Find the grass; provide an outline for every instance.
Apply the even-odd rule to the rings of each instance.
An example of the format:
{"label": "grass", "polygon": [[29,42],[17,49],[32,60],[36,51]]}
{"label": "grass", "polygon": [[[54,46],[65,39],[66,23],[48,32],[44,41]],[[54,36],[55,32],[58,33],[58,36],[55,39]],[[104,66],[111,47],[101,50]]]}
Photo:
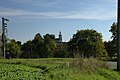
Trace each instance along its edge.
{"label": "grass", "polygon": [[74,58],[76,59],[68,58],[44,58],[40,59],[9,59],[11,60],[4,59],[0,59],[0,80],[62,80],[60,79],[65,80],[120,80],[120,73],[112,70],[106,69],[104,63],[100,61],[94,59],[90,59]]}

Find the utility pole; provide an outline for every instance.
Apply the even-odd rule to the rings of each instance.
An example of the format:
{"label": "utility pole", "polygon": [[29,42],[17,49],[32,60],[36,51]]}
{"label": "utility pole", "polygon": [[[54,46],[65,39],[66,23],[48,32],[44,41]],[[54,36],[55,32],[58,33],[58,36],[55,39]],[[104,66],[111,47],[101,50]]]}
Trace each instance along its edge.
{"label": "utility pole", "polygon": [[118,7],[117,12],[118,10],[117,15],[117,70],[120,71],[120,0],[118,0]]}
{"label": "utility pole", "polygon": [[8,24],[4,21],[9,21],[9,20],[4,18],[3,16],[2,19],[2,41],[3,45],[2,49],[4,60],[6,56],[4,55],[6,55],[5,52],[6,46],[5,48],[6,44],[6,37],[5,32],[7,25]]}
{"label": "utility pole", "polygon": [[2,17],[2,39],[3,47],[2,48],[3,56],[5,59],[5,30],[4,23],[5,25],[4,21],[4,17]]}

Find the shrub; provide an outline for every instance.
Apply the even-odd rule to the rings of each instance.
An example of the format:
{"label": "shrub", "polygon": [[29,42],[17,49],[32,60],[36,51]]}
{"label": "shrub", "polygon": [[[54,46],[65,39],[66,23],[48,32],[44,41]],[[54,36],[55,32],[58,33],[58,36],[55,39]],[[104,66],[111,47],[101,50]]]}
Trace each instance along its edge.
{"label": "shrub", "polygon": [[73,58],[73,59],[70,63],[69,61],[69,66],[73,68],[78,71],[82,71],[83,73],[83,71],[88,72],[94,72],[96,69],[101,68],[106,68],[106,66],[104,62],[96,59],[91,58],[87,59],[85,59],[81,57],[79,58]]}

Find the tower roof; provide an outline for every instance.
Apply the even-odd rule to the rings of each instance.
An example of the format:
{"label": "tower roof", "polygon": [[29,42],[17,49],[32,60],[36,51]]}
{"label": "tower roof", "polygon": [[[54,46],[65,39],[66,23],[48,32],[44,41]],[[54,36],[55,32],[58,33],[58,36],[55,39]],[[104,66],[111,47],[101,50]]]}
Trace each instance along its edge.
{"label": "tower roof", "polygon": [[59,35],[62,35],[60,30]]}

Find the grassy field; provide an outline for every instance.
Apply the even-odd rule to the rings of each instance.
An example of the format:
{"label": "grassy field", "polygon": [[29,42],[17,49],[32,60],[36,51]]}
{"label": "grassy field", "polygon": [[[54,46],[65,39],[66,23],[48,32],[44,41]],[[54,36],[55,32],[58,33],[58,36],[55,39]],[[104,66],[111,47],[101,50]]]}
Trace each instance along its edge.
{"label": "grassy field", "polygon": [[5,59],[0,59],[0,80],[120,80],[120,73],[112,70],[106,69],[104,63],[100,61],[92,59],[83,59],[75,58],[77,59],[67,58],[44,58],[42,59],[11,59],[9,60]]}

